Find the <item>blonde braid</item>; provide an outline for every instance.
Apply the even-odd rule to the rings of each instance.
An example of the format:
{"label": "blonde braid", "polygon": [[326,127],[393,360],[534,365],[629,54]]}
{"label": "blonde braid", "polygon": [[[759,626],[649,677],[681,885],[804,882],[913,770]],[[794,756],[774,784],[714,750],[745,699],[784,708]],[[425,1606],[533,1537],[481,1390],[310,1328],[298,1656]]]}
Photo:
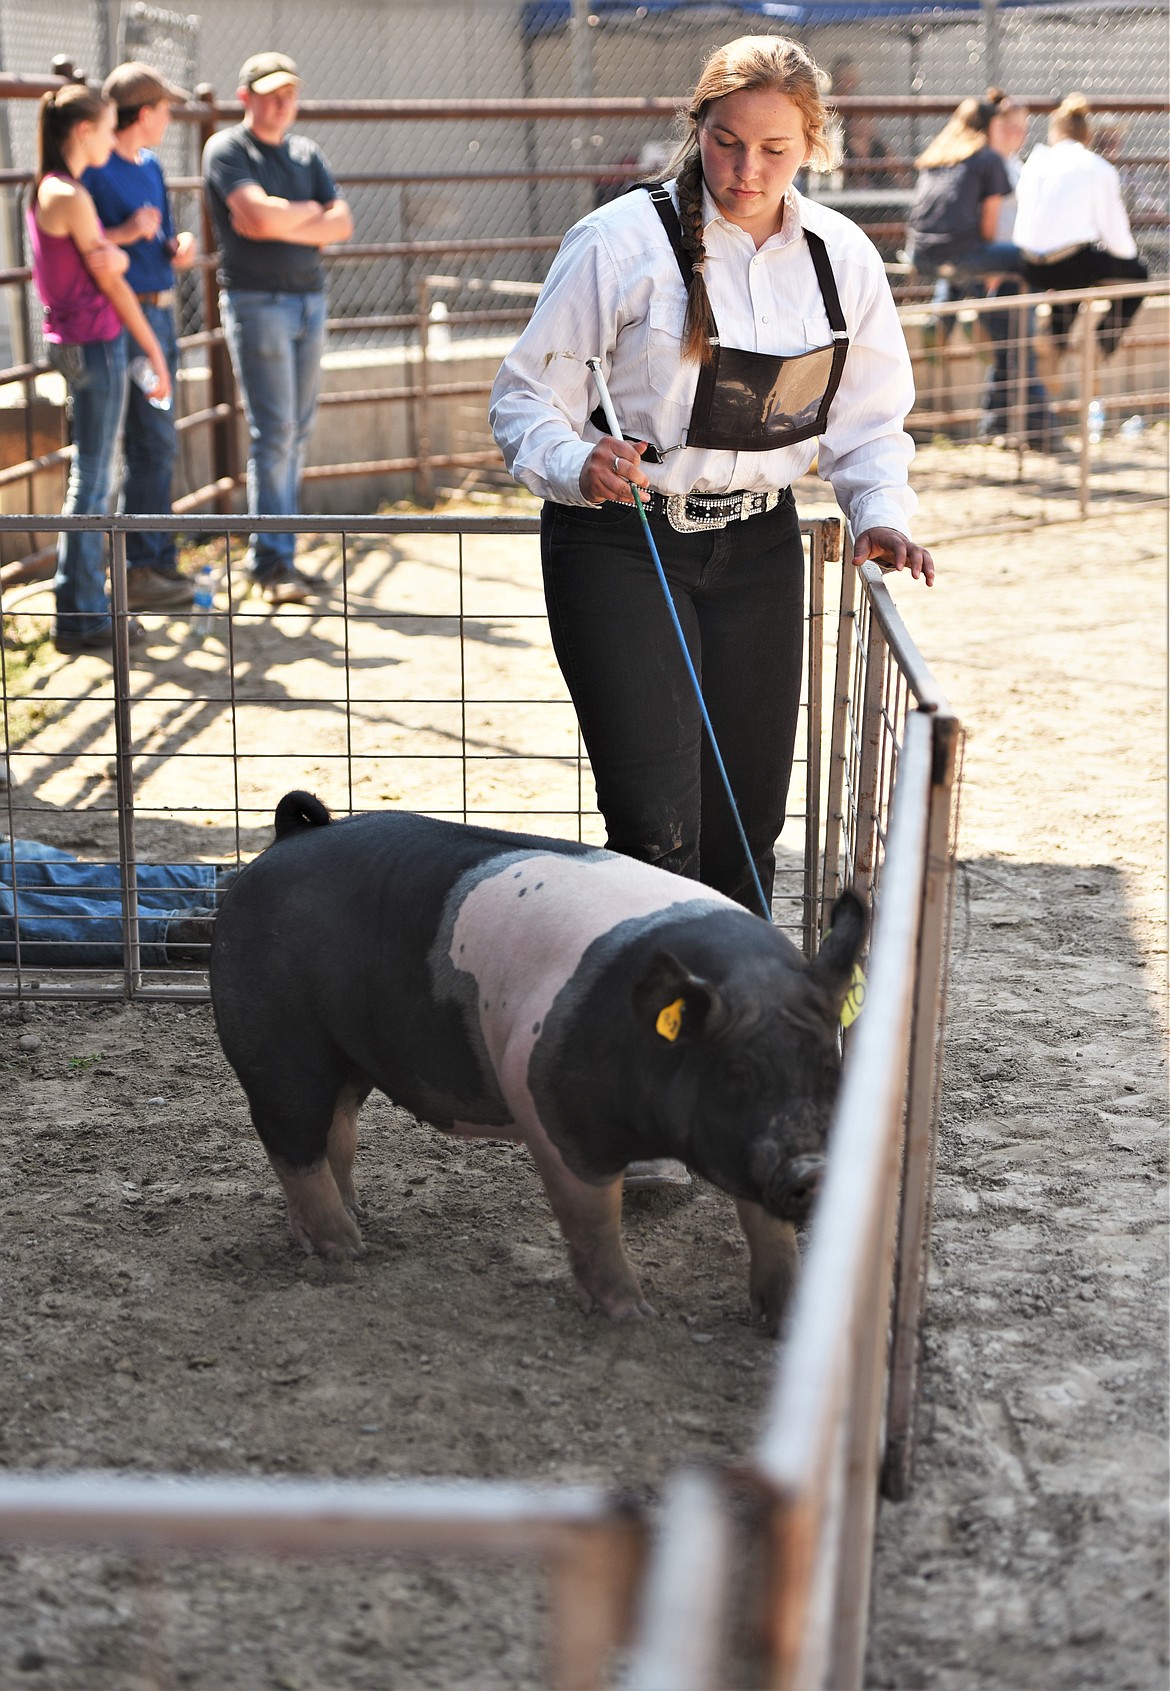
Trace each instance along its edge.
{"label": "blonde braid", "polygon": [[683,249],[692,262],[693,274],[689,289],[682,345],[682,358],[705,364],[713,357],[712,340],[718,332],[703,274],[706,260],[703,215],[703,178],[700,152],[697,147],[677,172],[678,207]]}

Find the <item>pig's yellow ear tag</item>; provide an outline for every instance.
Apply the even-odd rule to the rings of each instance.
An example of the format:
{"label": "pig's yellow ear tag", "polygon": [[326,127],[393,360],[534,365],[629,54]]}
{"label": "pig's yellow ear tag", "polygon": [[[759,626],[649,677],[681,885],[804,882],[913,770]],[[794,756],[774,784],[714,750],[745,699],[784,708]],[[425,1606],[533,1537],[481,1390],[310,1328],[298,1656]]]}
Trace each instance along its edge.
{"label": "pig's yellow ear tag", "polygon": [[674,1042],[677,1038],[681,1028],[682,1014],[685,1002],[684,998],[679,998],[663,1008],[658,1014],[655,1025],[657,1033],[667,1041]]}
{"label": "pig's yellow ear tag", "polygon": [[840,1020],[842,1027],[848,1029],[857,1018],[864,1006],[867,988],[865,977],[859,965],[855,964],[850,988],[841,1011]]}

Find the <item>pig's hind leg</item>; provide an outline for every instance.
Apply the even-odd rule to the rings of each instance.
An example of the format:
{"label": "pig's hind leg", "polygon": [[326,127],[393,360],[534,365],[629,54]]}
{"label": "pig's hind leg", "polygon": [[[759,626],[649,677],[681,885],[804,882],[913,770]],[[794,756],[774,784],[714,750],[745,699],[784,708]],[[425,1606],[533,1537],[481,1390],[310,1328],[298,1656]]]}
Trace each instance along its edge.
{"label": "pig's hind leg", "polygon": [[337,1099],[327,1137],[327,1159],[342,1202],[351,1216],[358,1220],[364,1214],[353,1179],[353,1166],[357,1148],[357,1126],[359,1110],[370,1088],[351,1084],[344,1087]]}
{"label": "pig's hind leg", "polygon": [[265,1087],[262,1092],[249,1090],[252,1119],[285,1195],[291,1232],[299,1245],[310,1255],[315,1252],[331,1260],[352,1259],[366,1254],[355,1216],[359,1205],[351,1174],[357,1141],[357,1111],[369,1088],[333,1075],[308,1082],[301,1073],[279,1088]]}

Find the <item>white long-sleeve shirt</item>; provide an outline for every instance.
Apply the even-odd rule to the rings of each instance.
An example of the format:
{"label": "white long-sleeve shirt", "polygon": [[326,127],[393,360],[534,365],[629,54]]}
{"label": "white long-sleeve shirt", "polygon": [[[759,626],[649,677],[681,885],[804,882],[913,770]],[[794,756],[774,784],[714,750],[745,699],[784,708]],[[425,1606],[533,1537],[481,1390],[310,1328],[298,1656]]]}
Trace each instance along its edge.
{"label": "white long-sleeve shirt", "polygon": [[1135,258],[1137,250],[1122,197],[1119,174],[1113,165],[1078,142],[1067,137],[1050,146],[1037,145],[1024,163],[1016,189],[1017,208],[1013,239],[1025,252],[1041,256],[1076,245],[1100,243],[1113,256]]}
{"label": "white long-sleeve shirt", "polygon": [[882,525],[907,533],[917,501],[906,480],[914,447],[902,424],[914,398],[909,356],[879,254],[861,230],[839,214],[789,191],[781,230],[757,250],[749,234],[725,220],[705,193],[705,279],[723,346],[791,356],[830,344],[832,335],[802,227],[818,232],[826,244],[850,339],[843,375],[823,437],[762,453],[675,447],[684,443],[700,366],[679,356],[687,295],[672,247],[648,195],[634,190],[590,214],[568,231],[548,275],[534,314],[496,376],[489,413],[494,436],[513,475],[538,496],[565,504],[585,505],[579,476],[601,432],[587,421],[599,398],[584,359],[600,356],[617,417],[627,438],[648,441],[667,454],[661,464],[643,464],[652,487],[663,494],[785,488],[810,468],[814,457],[856,532]]}

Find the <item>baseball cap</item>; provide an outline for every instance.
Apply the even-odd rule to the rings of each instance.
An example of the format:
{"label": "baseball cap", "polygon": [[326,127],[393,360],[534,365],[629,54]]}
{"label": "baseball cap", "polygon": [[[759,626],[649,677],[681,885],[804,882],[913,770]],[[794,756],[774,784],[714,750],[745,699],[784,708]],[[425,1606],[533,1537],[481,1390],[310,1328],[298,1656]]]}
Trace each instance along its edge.
{"label": "baseball cap", "polygon": [[117,66],[106,79],[102,89],[103,97],[121,109],[156,104],[164,99],[174,103],[185,103],[193,98],[188,92],[171,83],[150,65],[137,61],[130,61]]}
{"label": "baseball cap", "polygon": [[242,66],[239,75],[239,86],[255,93],[266,94],[290,83],[301,83],[296,64],[291,58],[276,52],[264,52],[249,57]]}

